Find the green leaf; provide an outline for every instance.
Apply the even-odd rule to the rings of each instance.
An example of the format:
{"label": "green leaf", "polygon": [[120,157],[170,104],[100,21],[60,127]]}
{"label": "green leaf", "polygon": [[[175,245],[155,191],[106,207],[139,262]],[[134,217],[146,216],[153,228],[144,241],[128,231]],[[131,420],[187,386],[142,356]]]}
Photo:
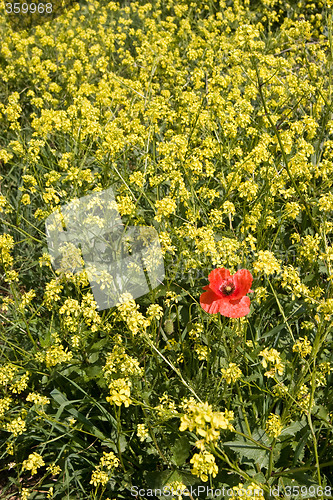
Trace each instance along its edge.
{"label": "green leaf", "polygon": [[[229,447],[239,455],[241,464],[245,464],[246,463],[251,464],[255,463],[259,465],[260,468],[267,467],[269,460],[269,451],[262,448],[254,443],[240,439],[236,439],[238,440],[225,442],[224,441],[223,445]],[[270,440],[262,429],[255,429],[252,434],[252,437],[266,446],[270,446]],[[276,461],[280,454],[280,446],[276,445],[273,452],[274,461]]]}
{"label": "green leaf", "polygon": [[50,394],[50,395],[59,405],[62,409],[66,408],[67,412],[74,416],[78,420],[83,423],[86,429],[94,436],[103,440],[107,438],[94,424],[83,415],[74,408],[72,404],[82,400],[73,400],[71,401],[66,398],[67,397],[55,388]]}
{"label": "green leaf", "polygon": [[293,442],[291,447],[295,450],[293,458],[293,466],[297,465],[298,460],[302,460],[304,456],[305,451],[305,447],[306,445],[311,432],[309,428],[305,433],[303,437],[297,442]]}
{"label": "green leaf", "polygon": [[318,406],[315,406],[314,409],[313,413],[317,416],[327,421],[329,421],[329,414],[328,410],[323,406],[322,405]]}
{"label": "green leaf", "polygon": [[89,362],[91,363],[95,363],[100,357],[100,353],[98,352],[93,352],[89,357]]}
{"label": "green leaf", "polygon": [[175,465],[180,466],[184,464],[189,455],[190,451],[190,445],[188,440],[186,436],[183,436],[178,439],[177,439],[175,443],[171,448],[172,456],[172,460]]}
{"label": "green leaf", "polygon": [[107,337],[106,337],[97,341],[91,346],[89,350],[92,352],[97,352],[100,354],[105,346],[106,345],[107,345],[109,341]]}
{"label": "green leaf", "polygon": [[306,424],[299,421],[294,421],[296,422],[293,422],[287,427],[282,430],[280,437],[282,438],[287,437],[291,437],[295,436],[296,433],[303,428]]}

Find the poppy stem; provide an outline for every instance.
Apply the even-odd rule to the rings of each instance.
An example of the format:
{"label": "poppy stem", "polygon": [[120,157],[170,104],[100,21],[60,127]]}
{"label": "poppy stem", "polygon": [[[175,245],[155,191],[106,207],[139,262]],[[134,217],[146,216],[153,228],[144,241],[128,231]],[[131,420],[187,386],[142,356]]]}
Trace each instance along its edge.
{"label": "poppy stem", "polygon": [[[224,336],[225,319],[224,315],[222,320],[222,316],[219,312],[218,314],[218,319],[219,325],[220,335],[219,339],[221,340]],[[228,358],[230,357],[230,354],[227,343],[225,341],[224,343],[224,347]]]}

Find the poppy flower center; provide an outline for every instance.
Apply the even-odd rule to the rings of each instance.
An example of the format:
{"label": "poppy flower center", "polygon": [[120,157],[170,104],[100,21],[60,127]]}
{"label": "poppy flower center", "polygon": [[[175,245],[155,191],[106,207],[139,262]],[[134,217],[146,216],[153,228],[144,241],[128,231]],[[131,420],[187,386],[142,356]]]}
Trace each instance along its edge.
{"label": "poppy flower center", "polygon": [[232,294],[235,289],[235,285],[231,282],[226,282],[222,284],[219,289],[220,289],[220,291],[223,295],[228,296]]}

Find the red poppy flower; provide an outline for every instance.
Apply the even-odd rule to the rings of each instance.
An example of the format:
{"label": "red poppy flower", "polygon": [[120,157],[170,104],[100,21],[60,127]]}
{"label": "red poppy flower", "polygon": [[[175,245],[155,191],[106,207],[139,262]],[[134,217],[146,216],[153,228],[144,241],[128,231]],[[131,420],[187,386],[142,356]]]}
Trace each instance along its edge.
{"label": "red poppy flower", "polygon": [[206,292],[202,293],[200,300],[201,307],[208,313],[213,314],[220,312],[221,315],[233,318],[237,318],[245,316],[250,312],[250,298],[245,295],[251,291],[250,288],[252,284],[253,278],[250,272],[246,269],[241,269],[231,276],[229,270],[222,268],[218,268],[211,271],[208,277],[210,283],[203,288]]}

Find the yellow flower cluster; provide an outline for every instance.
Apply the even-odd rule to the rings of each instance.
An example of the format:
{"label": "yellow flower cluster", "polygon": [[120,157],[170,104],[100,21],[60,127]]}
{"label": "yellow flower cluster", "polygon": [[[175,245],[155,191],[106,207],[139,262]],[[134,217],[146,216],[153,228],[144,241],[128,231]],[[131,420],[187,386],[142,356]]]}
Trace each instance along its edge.
{"label": "yellow flower cluster", "polygon": [[0,385],[6,386],[8,384],[13,381],[14,376],[19,369],[20,368],[16,366],[11,363],[7,363],[7,364],[0,366]]}
{"label": "yellow flower cluster", "polygon": [[[1,149],[0,152],[0,160],[2,160],[4,164],[9,162],[13,157],[12,155],[5,150],[3,149]],[[6,204],[6,200],[3,200],[3,208]]]}
{"label": "yellow flower cluster", "polygon": [[184,495],[186,494],[185,490],[187,489],[186,485],[183,483],[179,481],[171,481],[165,485],[165,490],[167,491],[171,491],[173,497],[174,495],[175,499],[176,500],[182,500]]}
{"label": "yellow flower cluster", "polygon": [[100,483],[103,487],[109,480],[109,474],[105,471],[103,471],[98,468],[97,469],[93,471],[90,482],[90,484],[92,484],[96,487],[100,485]]}
{"label": "yellow flower cluster", "polygon": [[159,405],[155,406],[155,408],[154,408],[157,412],[158,416],[164,420],[167,420],[174,417],[178,414],[175,403],[170,396],[166,392],[160,397],[159,398]]}
{"label": "yellow flower cluster", "polygon": [[142,442],[147,438],[149,437],[149,432],[145,425],[146,424],[138,424],[137,427],[137,435],[140,439],[141,443]]}
{"label": "yellow flower cluster", "polygon": [[143,314],[139,312],[139,306],[130,294],[123,294],[120,298],[120,302],[117,306],[121,319],[126,322],[129,329],[134,335],[140,333],[144,333],[149,325],[151,320],[145,318]]}
{"label": "yellow flower cluster", "polygon": [[[120,463],[118,459],[113,452],[103,452],[103,456],[101,458],[99,464],[95,468],[93,472],[91,477],[90,484],[92,484],[96,487],[100,485],[104,486],[108,482],[110,478],[110,473],[107,471],[112,471],[113,469],[118,467]],[[106,471],[102,469],[105,467]]]}
{"label": "yellow flower cluster", "polygon": [[319,252],[320,240],[321,240],[320,235],[316,234],[314,236],[310,235],[308,235],[304,236],[301,240],[301,245],[299,251],[300,257],[310,262],[314,262],[317,260]]}
{"label": "yellow flower cluster", "polygon": [[29,375],[30,377],[29,372],[26,372],[26,373],[13,383],[11,384],[10,388],[11,392],[18,394],[19,394],[25,390],[27,387],[28,385]]}
{"label": "yellow flower cluster", "polygon": [[60,301],[61,298],[60,293],[61,293],[63,289],[63,285],[60,283],[59,279],[53,279],[48,283],[47,283],[45,287],[44,300],[46,306],[49,310],[53,310],[52,309],[56,303]]}
{"label": "yellow flower cluster", "polygon": [[266,300],[268,295],[267,292],[266,288],[262,287],[257,287],[255,290],[255,300],[260,304]]}
{"label": "yellow flower cluster", "polygon": [[177,303],[176,304],[179,302],[179,298],[180,296],[175,292],[171,291],[167,291],[166,295],[165,296],[165,303],[168,307],[169,306],[173,303]]}
{"label": "yellow flower cluster", "polygon": [[84,261],[82,255],[81,249],[68,241],[59,247],[59,251],[61,254],[61,258],[59,266],[57,268],[57,274],[73,273],[81,269],[84,265]]}
{"label": "yellow flower cluster", "polygon": [[62,306],[59,310],[59,314],[63,316],[64,320],[64,324],[67,329],[72,332],[76,331],[78,327],[79,317],[81,311],[79,301],[75,299],[70,298],[65,300],[64,304]]}
{"label": "yellow flower cluster", "polygon": [[303,337],[305,338],[301,337],[297,340],[293,346],[293,352],[297,352],[302,356],[300,357],[304,358],[310,354],[312,350],[312,347],[310,342],[307,337],[308,336]]}
{"label": "yellow flower cluster", "polygon": [[70,298],[66,299],[59,310],[59,314],[63,316],[64,328],[71,332],[77,332],[79,328],[82,318],[89,327],[92,332],[97,331],[101,322],[101,319],[96,310],[97,305],[91,292],[84,294],[80,305],[78,300]]}
{"label": "yellow flower cluster", "polygon": [[241,257],[240,252],[242,245],[237,239],[222,236],[220,240],[216,242],[216,247],[218,256],[214,261],[217,265],[228,268],[232,274],[237,271],[237,267],[241,262]]}
{"label": "yellow flower cluster", "polygon": [[5,429],[9,432],[11,432],[15,437],[22,434],[26,431],[26,424],[24,420],[20,417],[18,417],[9,422],[5,425]]}
{"label": "yellow flower cluster", "polygon": [[266,430],[267,435],[273,438],[276,438],[281,434],[283,427],[280,416],[275,414],[270,414],[266,422],[265,430]]}
{"label": "yellow flower cluster", "polygon": [[117,406],[121,406],[123,403],[125,407],[128,407],[131,403],[130,395],[131,391],[131,383],[128,379],[124,378],[117,378],[119,379],[112,380],[109,385],[110,396],[105,397],[107,401],[112,404],[113,403],[117,405]]}
{"label": "yellow flower cluster", "polygon": [[265,372],[265,376],[269,378],[274,377],[277,372],[280,376],[283,374],[284,368],[279,352],[275,349],[271,348],[271,349],[266,348],[258,354],[264,358],[261,362],[263,367],[267,368],[269,362],[270,364],[270,370]]}
{"label": "yellow flower cluster", "polygon": [[6,206],[7,205],[7,201],[5,197],[2,195],[0,195],[0,213],[4,212],[4,210],[3,210]]}
{"label": "yellow flower cluster", "polygon": [[115,374],[123,376],[134,377],[142,376],[144,370],[139,366],[139,362],[134,358],[126,354],[124,345],[119,344],[114,346],[112,352],[107,354],[105,367],[104,365],[103,369],[104,375],[107,380],[110,380]]}
{"label": "yellow flower cluster", "polygon": [[285,204],[284,213],[286,218],[296,219],[301,210],[301,206],[296,202],[288,202]]}
{"label": "yellow flower cluster", "polygon": [[176,251],[176,246],[173,245],[172,242],[170,234],[169,234],[165,231],[161,231],[159,234],[159,240],[160,242],[163,255],[164,255],[168,252],[174,255]]}
{"label": "yellow flower cluster", "polygon": [[193,323],[190,330],[189,331],[189,336],[190,338],[195,340],[200,339],[200,338],[204,331],[204,328],[202,324],[198,323]]}
{"label": "yellow flower cluster", "polygon": [[37,393],[29,393],[26,398],[27,401],[32,402],[36,405],[41,406],[43,406],[50,403],[50,401],[48,398]]}
{"label": "yellow flower cluster", "polygon": [[188,334],[190,339],[194,341],[193,349],[194,351],[197,355],[199,360],[202,361],[207,360],[208,356],[208,347],[202,343],[202,336],[204,329],[203,325],[199,323],[193,323],[190,330]]}
{"label": "yellow flower cluster", "polygon": [[11,363],[7,363],[7,364],[0,367],[0,385],[9,386],[10,391],[15,394],[19,394],[24,391],[27,387],[30,374],[27,372],[21,376],[17,373],[21,370],[16,366]]}
{"label": "yellow flower cluster", "polygon": [[35,355],[37,360],[45,363],[47,367],[51,367],[55,366],[59,363],[64,363],[71,360],[73,356],[72,352],[67,352],[67,348],[65,349],[61,344],[57,344],[47,348],[44,352],[39,352]]}
{"label": "yellow flower cluster", "polygon": [[332,298],[328,298],[328,299],[322,301],[320,305],[317,307],[317,311],[324,314],[324,318],[326,321],[330,321],[333,314],[333,300]]}
{"label": "yellow flower cluster", "polygon": [[326,195],[322,195],[319,200],[318,202],[319,210],[323,212],[331,212],[333,209],[333,193],[329,193]]}
{"label": "yellow flower cluster", "polygon": [[5,270],[9,270],[9,269],[12,265],[14,260],[11,254],[11,252],[14,246],[14,239],[11,235],[7,234],[3,234],[1,235],[0,236],[0,254],[1,264]]}
{"label": "yellow flower cluster", "polygon": [[314,403],[312,400],[312,404],[310,409],[310,397],[311,399],[309,388],[304,384],[303,384],[297,393],[296,398],[298,405],[301,409],[301,412],[304,413],[308,412],[313,407]]}
{"label": "yellow flower cluster", "polygon": [[318,368],[316,374],[315,379],[317,386],[322,387],[326,385],[327,383],[327,377],[333,370],[329,362],[323,362],[318,365]]}
{"label": "yellow flower cluster", "polygon": [[270,275],[280,271],[281,268],[279,263],[271,251],[258,251],[258,259],[253,264],[253,268],[256,273],[262,272],[267,275]]}
{"label": "yellow flower cluster", "polygon": [[28,459],[24,460],[22,466],[22,470],[29,470],[31,471],[31,475],[33,475],[37,473],[37,469],[44,466],[46,464],[45,463],[41,455],[36,452],[29,454]]}
{"label": "yellow flower cluster", "polygon": [[194,346],[194,351],[197,355],[199,360],[202,361],[207,360],[209,351],[208,352],[208,347],[200,344],[199,343],[195,343]]}
{"label": "yellow flower cluster", "polygon": [[5,413],[9,408],[12,401],[12,398],[7,396],[5,397],[0,399],[0,418],[2,418],[5,414]]}
{"label": "yellow flower cluster", "polygon": [[134,215],[136,212],[136,206],[133,201],[128,195],[123,195],[125,196],[121,196],[117,197],[117,204],[119,212],[121,216],[126,215]]}
{"label": "yellow flower cluster", "polygon": [[213,411],[212,406],[207,403],[197,403],[194,401],[190,401],[186,407],[186,413],[181,418],[180,431],[184,431],[187,429],[190,431],[195,431],[202,439],[197,441],[196,445],[201,451],[205,450],[205,446],[212,444],[217,443],[219,439],[221,429],[235,430],[230,422],[234,419],[234,415],[232,411],[225,410],[225,412],[217,412]]}
{"label": "yellow flower cluster", "polygon": [[103,455],[100,460],[100,466],[103,467],[108,468],[106,469],[111,470],[114,468],[118,467],[120,463],[119,460],[113,452],[108,452],[110,453],[104,452],[103,451]]}
{"label": "yellow flower cluster", "polygon": [[20,500],[28,500],[30,496],[30,492],[28,488],[22,488],[21,496]]}
{"label": "yellow flower cluster", "polygon": [[294,297],[308,296],[310,292],[307,286],[302,283],[300,278],[299,273],[292,265],[284,266],[283,267],[281,278],[282,279],[281,284],[286,290],[292,293],[292,297],[294,301]]}
{"label": "yellow flower cluster", "polygon": [[101,323],[101,318],[98,313],[96,309],[97,309],[97,304],[92,293],[88,291],[83,297],[81,304],[81,309],[84,320],[86,324],[92,332],[96,332],[99,328]]}
{"label": "yellow flower cluster", "polygon": [[194,454],[190,461],[192,465],[192,473],[200,478],[204,482],[208,481],[208,474],[215,478],[218,472],[218,467],[216,464],[214,455],[205,450],[198,453]]}
{"label": "yellow flower cluster", "polygon": [[176,209],[176,201],[169,197],[165,197],[164,199],[156,201],[157,214],[156,214],[155,218],[158,222],[162,222],[162,217],[168,218],[172,213],[174,213]]}
{"label": "yellow flower cluster", "polygon": [[23,293],[23,294],[20,300],[19,306],[19,310],[23,312],[27,305],[29,305],[36,296],[36,294],[35,290],[30,290],[29,292]]}
{"label": "yellow flower cluster", "polygon": [[163,316],[163,309],[160,305],[156,304],[150,304],[148,308],[147,309],[147,313],[148,320],[151,320],[156,319],[157,321],[161,319]]}
{"label": "yellow flower cluster", "polygon": [[285,398],[288,394],[288,389],[284,384],[280,382],[281,383],[277,384],[273,387],[273,391],[272,391],[274,396],[281,399]]}
{"label": "yellow flower cluster", "polygon": [[222,368],[221,370],[222,374],[222,378],[225,379],[227,384],[230,384],[235,382],[240,378],[242,377],[242,372],[236,363],[229,363],[228,367],[226,368]]}
{"label": "yellow flower cluster", "polygon": [[53,476],[56,475],[60,474],[62,468],[54,463],[53,463],[47,467],[47,469]]}
{"label": "yellow flower cluster", "polygon": [[[136,359],[128,355],[125,351],[125,347],[119,343],[120,344],[115,345],[111,353],[107,355],[105,366],[103,368],[104,376],[108,382],[108,386],[111,394],[106,399],[109,403],[114,403],[118,406],[124,404],[127,408],[131,403],[130,395],[131,391],[131,383],[128,377],[137,377],[142,376],[143,370]],[[116,376],[119,378],[114,378]]]}

